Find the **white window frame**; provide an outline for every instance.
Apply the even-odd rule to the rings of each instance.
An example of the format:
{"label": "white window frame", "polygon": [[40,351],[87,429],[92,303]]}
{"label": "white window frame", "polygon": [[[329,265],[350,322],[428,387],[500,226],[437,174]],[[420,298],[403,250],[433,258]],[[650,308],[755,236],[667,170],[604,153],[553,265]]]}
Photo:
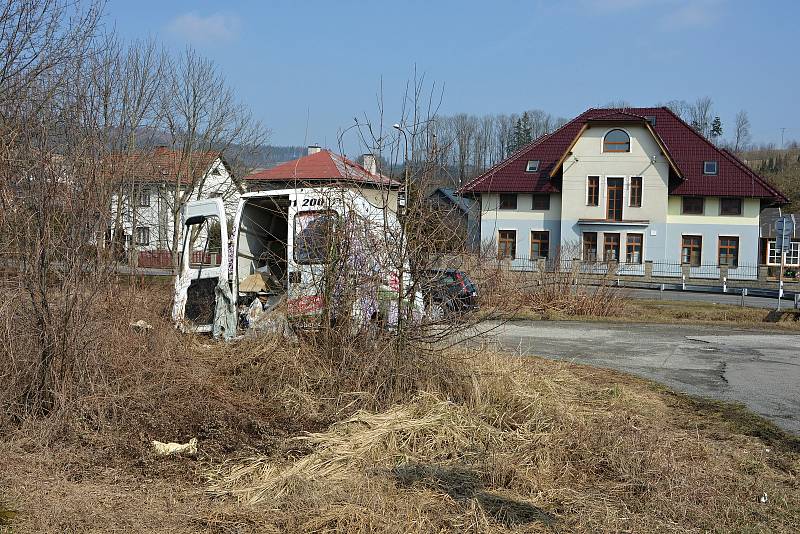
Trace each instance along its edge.
{"label": "white window frame", "polygon": [[151,188],[143,188],[139,190],[137,201],[137,207],[149,207],[151,204]]}
{"label": "white window frame", "polygon": [[[781,253],[776,248],[776,240],[772,239],[767,242],[767,265],[772,266],[781,266]],[[800,266],[800,241],[792,241],[790,249],[786,255],[786,266],[797,267],[795,266]]]}
{"label": "white window frame", "polygon": [[[135,246],[150,246],[150,226],[139,226],[135,228]],[[140,233],[146,235],[148,241],[142,241],[140,238]]]}
{"label": "white window frame", "polygon": [[[709,160],[703,162],[703,174],[706,175],[718,175],[718,169],[719,165],[717,160]],[[709,164],[713,164],[714,168],[714,172],[709,172],[708,170],[708,166]]]}
{"label": "white window frame", "polygon": [[[590,207],[598,207],[600,206],[602,186],[603,179],[602,175],[587,175],[584,184],[585,192],[584,196],[585,206]],[[589,204],[588,191],[588,185],[590,177],[597,177],[598,181],[598,201],[597,205]]]}
{"label": "white window frame", "polygon": [[[626,181],[627,187],[626,189],[627,193],[627,207],[644,207],[644,181],[643,176],[639,175],[628,177]],[[632,200],[632,193],[631,195],[632,187],[632,183],[634,178],[639,178],[641,182],[640,197],[640,206],[634,206],[631,204]]]}
{"label": "white window frame", "polygon": [[[608,179],[623,179],[623,187],[622,191],[623,195],[622,204],[622,220],[624,220],[626,203],[628,195],[626,190],[626,186],[628,178],[624,175],[605,175],[602,179],[602,187],[600,197],[599,207],[602,207],[604,219],[607,215],[608,205],[607,206],[608,184]],[[615,231],[610,233],[616,233]]]}
{"label": "white window frame", "polygon": [[540,164],[540,160],[528,160],[527,163],[526,168],[526,172],[537,172],[539,169]]}
{"label": "white window frame", "polygon": [[[606,130],[601,138],[600,153],[605,155],[608,154],[614,155],[625,154],[631,154],[633,147],[632,140],[633,138],[628,130],[624,128],[618,127],[613,127]],[[624,132],[628,137],[628,151],[610,151],[608,152],[604,150],[606,137],[611,131],[619,130]]]}

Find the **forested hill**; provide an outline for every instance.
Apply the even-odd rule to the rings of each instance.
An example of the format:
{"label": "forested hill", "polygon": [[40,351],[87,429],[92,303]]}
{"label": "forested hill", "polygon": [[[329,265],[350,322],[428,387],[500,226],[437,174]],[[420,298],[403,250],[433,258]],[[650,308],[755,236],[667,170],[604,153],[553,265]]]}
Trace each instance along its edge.
{"label": "forested hill", "polygon": [[800,147],[785,149],[764,149],[742,152],[740,155],[754,171],[768,179],[784,193],[788,196],[791,202],[783,208],[788,212],[800,214]]}
{"label": "forested hill", "polygon": [[[278,146],[266,145],[255,149],[242,151],[240,158],[240,162],[244,167],[253,169],[262,168],[270,168],[280,163],[296,159],[307,154],[307,147],[303,146]],[[231,151],[236,151],[236,147],[231,147]]]}

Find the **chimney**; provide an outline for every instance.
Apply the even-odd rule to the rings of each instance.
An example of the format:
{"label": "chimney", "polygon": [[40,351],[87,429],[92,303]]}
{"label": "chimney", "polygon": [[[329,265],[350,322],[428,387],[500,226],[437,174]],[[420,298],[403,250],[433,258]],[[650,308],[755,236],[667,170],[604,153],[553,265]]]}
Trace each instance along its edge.
{"label": "chimney", "polygon": [[363,167],[370,173],[377,176],[377,163],[374,154],[363,154]]}
{"label": "chimney", "polygon": [[308,155],[312,155],[317,153],[321,151],[322,150],[320,146],[318,145],[310,145],[307,147],[308,151]]}

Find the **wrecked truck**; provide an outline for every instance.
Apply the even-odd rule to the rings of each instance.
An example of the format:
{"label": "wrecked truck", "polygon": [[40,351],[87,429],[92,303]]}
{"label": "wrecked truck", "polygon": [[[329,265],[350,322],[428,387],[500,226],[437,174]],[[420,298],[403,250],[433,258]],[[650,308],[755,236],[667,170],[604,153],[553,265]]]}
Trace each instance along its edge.
{"label": "wrecked truck", "polygon": [[388,201],[385,193],[334,187],[316,187],[253,192],[241,195],[229,233],[222,198],[190,201],[183,209],[184,240],[176,282],[172,318],[183,331],[208,332],[217,337],[232,338],[240,328],[256,327],[260,317],[279,315],[293,328],[314,328],[323,320],[340,319],[347,314],[350,326],[367,327],[377,324],[389,328],[398,321],[398,306],[407,306],[415,314],[422,314],[422,297],[417,293],[401,300],[400,295],[408,295],[411,284],[409,269],[404,267],[402,277],[397,266],[402,264],[400,224],[394,211],[386,208]]}

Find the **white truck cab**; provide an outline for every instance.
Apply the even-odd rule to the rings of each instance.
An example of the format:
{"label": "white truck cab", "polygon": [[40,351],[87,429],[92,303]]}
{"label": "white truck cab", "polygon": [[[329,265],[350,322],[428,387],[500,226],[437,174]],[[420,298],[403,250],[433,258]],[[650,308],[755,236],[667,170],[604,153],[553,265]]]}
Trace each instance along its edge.
{"label": "white truck cab", "polygon": [[[179,271],[176,277],[173,319],[186,331],[208,332],[226,337],[234,335],[242,313],[251,308],[257,299],[266,311],[285,301],[287,318],[291,321],[306,321],[320,315],[325,305],[322,285],[330,273],[331,262],[335,257],[337,270],[348,270],[347,278],[355,283],[358,294],[348,312],[360,321],[366,322],[380,318],[389,323],[396,317],[399,292],[411,282],[406,268],[401,281],[396,267],[401,257],[398,220],[385,193],[326,186],[247,193],[240,198],[230,233],[221,198],[188,202],[183,211],[184,240]],[[413,305],[421,308],[421,297],[415,296]]]}

